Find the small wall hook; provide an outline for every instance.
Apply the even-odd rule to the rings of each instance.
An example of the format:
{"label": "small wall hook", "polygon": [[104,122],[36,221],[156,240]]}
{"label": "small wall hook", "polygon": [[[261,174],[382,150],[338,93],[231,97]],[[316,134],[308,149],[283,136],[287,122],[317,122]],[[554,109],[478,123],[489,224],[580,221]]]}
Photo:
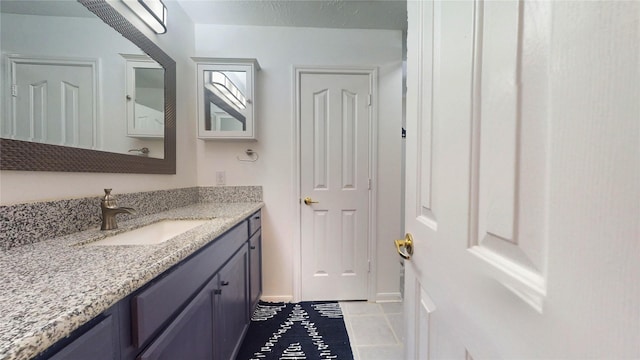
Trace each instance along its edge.
{"label": "small wall hook", "polygon": [[246,148],[245,153],[248,158],[249,159],[243,159],[238,156],[238,158],[237,156],[238,161],[249,162],[255,162],[258,160],[259,156],[259,154],[255,151],[251,149],[247,149]]}

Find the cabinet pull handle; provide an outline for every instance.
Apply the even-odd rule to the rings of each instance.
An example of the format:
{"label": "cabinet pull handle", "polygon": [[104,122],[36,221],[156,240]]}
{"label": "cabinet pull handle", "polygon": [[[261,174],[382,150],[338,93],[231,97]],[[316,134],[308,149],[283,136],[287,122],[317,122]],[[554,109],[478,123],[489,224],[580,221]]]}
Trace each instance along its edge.
{"label": "cabinet pull handle", "polygon": [[221,284],[222,286],[226,286],[230,284],[229,283],[228,281],[222,281]]}
{"label": "cabinet pull handle", "polygon": [[219,295],[223,292],[219,289],[214,289],[214,292],[213,290],[214,295]]}
{"label": "cabinet pull handle", "polygon": [[253,245],[251,246],[250,247],[251,250],[255,250],[256,248],[257,247]]}
{"label": "cabinet pull handle", "polygon": [[260,216],[258,216],[254,217],[255,220],[259,220],[260,218]]}

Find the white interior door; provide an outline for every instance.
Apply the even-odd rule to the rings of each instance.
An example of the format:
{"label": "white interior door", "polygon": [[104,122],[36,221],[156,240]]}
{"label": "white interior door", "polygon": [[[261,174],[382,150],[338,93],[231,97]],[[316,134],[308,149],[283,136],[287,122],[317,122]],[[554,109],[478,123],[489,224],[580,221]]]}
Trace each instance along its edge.
{"label": "white interior door", "polygon": [[640,358],[640,143],[640,2],[457,1],[408,1],[408,48],[406,230],[414,236],[414,255],[405,265],[406,359]]}
{"label": "white interior door", "polygon": [[300,78],[299,92],[301,160],[301,198],[309,197],[313,203],[306,204],[301,200],[301,295],[303,300],[346,300],[367,299],[368,292],[369,182],[369,148],[371,79],[369,74],[331,73],[301,73]]}
{"label": "white interior door", "polygon": [[24,60],[12,62],[12,133],[11,137],[15,139],[40,142],[49,144],[88,148],[94,148],[96,144],[95,78],[95,67],[91,65],[72,63],[48,62],[42,58],[34,61]]}

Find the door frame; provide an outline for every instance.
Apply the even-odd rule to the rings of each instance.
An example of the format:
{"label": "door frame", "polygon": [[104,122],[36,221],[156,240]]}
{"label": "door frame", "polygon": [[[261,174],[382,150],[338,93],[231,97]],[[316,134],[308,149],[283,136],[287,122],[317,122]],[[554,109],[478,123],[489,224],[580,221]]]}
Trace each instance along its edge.
{"label": "door frame", "polygon": [[293,65],[293,94],[294,98],[292,102],[292,136],[293,140],[292,159],[293,168],[292,175],[292,184],[293,234],[292,252],[293,256],[293,302],[299,302],[302,297],[302,257],[301,212],[302,208],[301,201],[301,143],[300,124],[301,120],[300,113],[300,79],[303,74],[345,74],[368,75],[371,92],[371,102],[369,124],[369,156],[368,163],[369,179],[371,179],[371,188],[369,192],[368,246],[367,253],[369,263],[368,284],[368,300],[375,300],[377,286],[376,281],[376,256],[377,232],[376,228],[377,206],[378,120],[378,68],[374,66],[311,66]]}

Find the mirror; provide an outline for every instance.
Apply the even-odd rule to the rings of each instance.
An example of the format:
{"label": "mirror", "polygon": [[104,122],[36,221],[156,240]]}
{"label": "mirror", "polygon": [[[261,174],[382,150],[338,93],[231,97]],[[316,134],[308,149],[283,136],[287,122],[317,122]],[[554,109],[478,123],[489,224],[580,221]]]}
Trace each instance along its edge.
{"label": "mirror", "polygon": [[205,130],[210,131],[246,131],[246,112],[247,108],[246,85],[247,74],[243,71],[203,71],[204,81],[205,121]]}
{"label": "mirror", "polygon": [[[142,139],[153,139],[164,138],[164,70],[154,61],[145,56],[126,54],[121,54],[126,60],[126,80],[127,136]],[[140,149],[130,149],[129,152],[137,152],[141,155],[150,154],[145,146]]]}
{"label": "mirror", "polygon": [[[7,170],[71,171],[175,174],[175,62],[104,0],[52,1],[4,1],[0,3],[2,34],[3,83],[11,83],[10,91],[2,90],[2,121],[0,125],[0,169]],[[134,71],[133,76],[127,75],[129,61],[123,54],[134,57],[146,65]],[[80,52],[80,48],[97,50],[97,52]],[[132,117],[128,116],[129,104],[133,104]],[[134,85],[132,93],[127,86]]]}

